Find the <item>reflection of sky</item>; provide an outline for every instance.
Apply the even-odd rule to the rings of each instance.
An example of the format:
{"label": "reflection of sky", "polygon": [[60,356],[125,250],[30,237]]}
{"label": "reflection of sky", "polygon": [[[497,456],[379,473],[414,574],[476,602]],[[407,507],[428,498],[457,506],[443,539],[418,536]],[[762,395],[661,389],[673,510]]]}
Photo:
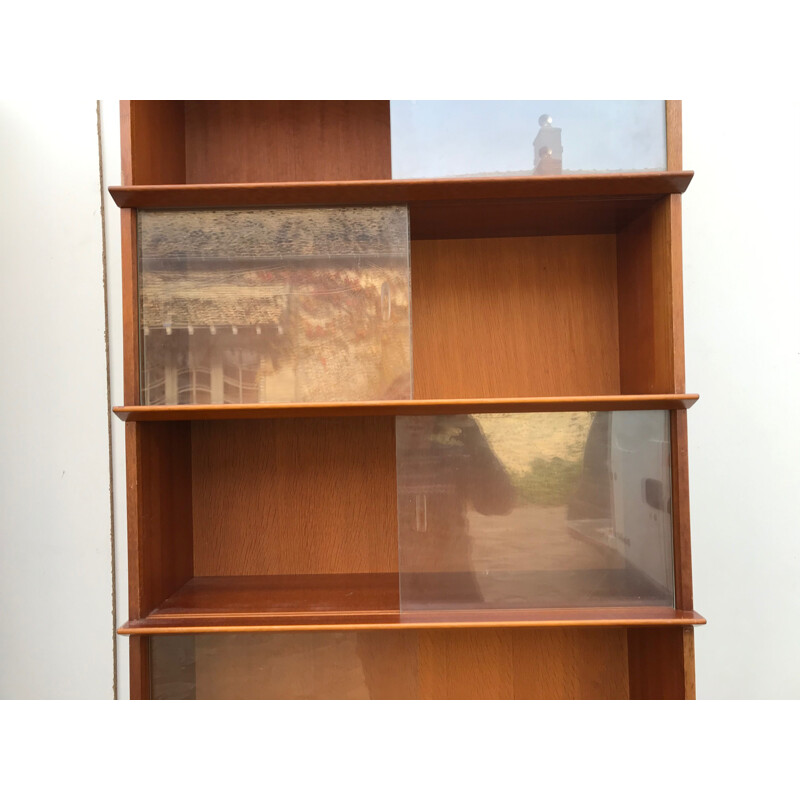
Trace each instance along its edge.
{"label": "reflection of sky", "polygon": [[553,126],[562,128],[563,171],[620,171],[666,169],[665,101],[391,101],[392,178],[418,178],[505,172],[531,172],[533,168],[533,141],[539,129],[538,117],[548,113],[553,119]]}

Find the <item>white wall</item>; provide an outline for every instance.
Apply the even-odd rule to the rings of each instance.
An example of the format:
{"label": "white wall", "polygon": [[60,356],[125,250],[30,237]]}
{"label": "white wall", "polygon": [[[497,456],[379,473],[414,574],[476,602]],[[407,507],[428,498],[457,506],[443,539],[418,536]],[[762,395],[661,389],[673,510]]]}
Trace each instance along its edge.
{"label": "white wall", "polygon": [[28,102],[0,102],[0,380],[0,693],[2,698],[113,698],[114,676],[108,428],[106,387],[105,322],[96,102],[33,99]]}
{"label": "white wall", "polygon": [[690,477],[695,608],[708,619],[708,626],[696,632],[697,689],[699,698],[800,698],[800,592],[796,589],[800,564],[800,207],[800,105],[795,101],[766,104],[755,117],[741,113],[741,104],[707,100],[683,102],[684,166],[697,172],[683,200],[685,327],[687,389],[702,396],[689,413]]}
{"label": "white wall", "polygon": [[[100,124],[102,148],[103,186],[105,201],[105,228],[107,279],[110,406],[124,405],[123,387],[121,223],[119,210],[107,190],[108,186],[121,184],[120,113],[119,100],[100,101]],[[128,620],[127,551],[127,507],[125,461],[125,429],[122,421],[112,414],[111,422],[114,507],[116,598],[119,625]],[[118,698],[129,699],[129,637],[117,635],[117,668]]]}
{"label": "white wall", "polygon": [[[799,594],[794,588],[800,561],[800,426],[794,417],[800,404],[800,200],[800,106],[772,105],[760,152],[744,152],[745,137],[731,123],[736,110],[729,102],[684,102],[684,165],[697,173],[683,201],[687,389],[702,394],[689,416],[695,606],[710,622],[696,633],[698,698],[800,697]],[[94,102],[48,103],[0,104],[0,318],[2,383],[0,429],[0,697],[112,697],[113,653],[108,441],[97,132]],[[122,403],[119,212],[109,198],[106,207],[111,403]],[[127,613],[124,450],[123,424],[112,420],[118,623]],[[120,182],[118,101],[100,103],[105,184]],[[127,639],[118,636],[118,696],[128,697]]]}

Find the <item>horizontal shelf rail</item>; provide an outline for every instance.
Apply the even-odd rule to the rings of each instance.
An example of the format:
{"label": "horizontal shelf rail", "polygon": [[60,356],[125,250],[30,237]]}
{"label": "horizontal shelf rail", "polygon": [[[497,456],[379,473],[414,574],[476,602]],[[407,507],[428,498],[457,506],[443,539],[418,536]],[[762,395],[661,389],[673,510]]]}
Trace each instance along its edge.
{"label": "horizontal shelf rail", "polygon": [[409,207],[411,240],[609,233],[619,231],[661,198],[685,191],[694,175],[691,171],[479,178],[243,184],[204,184],[117,186],[108,189],[120,208],[157,209],[180,209],[403,204]]}
{"label": "horizontal shelf rail", "polygon": [[117,630],[121,635],[138,635],[263,632],[410,629],[504,627],[622,627],[702,625],[707,621],[695,611],[683,611],[665,607],[643,607],[516,609],[498,610],[406,612],[392,611],[367,611],[349,614],[339,612],[315,613],[237,615],[221,613],[202,616],[152,615],[143,619],[129,621]]}
{"label": "horizontal shelf rail", "polygon": [[677,410],[690,408],[700,397],[696,394],[650,394],[644,395],[581,396],[559,397],[375,401],[336,403],[273,404],[179,405],[128,406],[114,407],[113,411],[121,420],[138,422],[155,421],[225,420],[282,418],[427,415],[577,411],[646,410]]}
{"label": "horizontal shelf rail", "polygon": [[360,574],[222,577],[193,578],[160,606],[144,618],[127,622],[117,632],[128,635],[284,631],[485,627],[636,626],[691,625],[704,624],[705,620],[694,611],[683,611],[661,606],[537,608],[435,609],[401,611],[399,607],[398,576],[393,573],[364,573]]}
{"label": "horizontal shelf rail", "polygon": [[213,184],[135,185],[109,187],[109,191],[119,208],[194,208],[266,206],[368,204],[414,204],[424,202],[468,202],[544,198],[572,198],[653,196],[685,192],[693,176],[691,171],[559,175],[553,176],[436,179]]}

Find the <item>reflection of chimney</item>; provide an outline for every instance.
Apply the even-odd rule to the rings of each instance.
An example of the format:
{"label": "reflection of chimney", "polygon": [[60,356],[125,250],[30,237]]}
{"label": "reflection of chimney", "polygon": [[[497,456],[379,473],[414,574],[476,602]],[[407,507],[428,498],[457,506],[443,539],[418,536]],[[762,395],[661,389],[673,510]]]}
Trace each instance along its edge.
{"label": "reflection of chimney", "polygon": [[540,129],[534,141],[534,175],[557,175],[562,173],[562,158],[563,148],[561,144],[561,129],[552,126],[552,118],[545,113],[538,118]]}

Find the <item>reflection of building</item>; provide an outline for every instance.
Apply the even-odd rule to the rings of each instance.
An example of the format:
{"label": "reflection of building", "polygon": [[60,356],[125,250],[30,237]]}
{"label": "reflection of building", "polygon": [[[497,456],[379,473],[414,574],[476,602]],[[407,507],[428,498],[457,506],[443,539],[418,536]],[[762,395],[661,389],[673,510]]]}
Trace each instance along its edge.
{"label": "reflection of building", "polygon": [[141,240],[142,399],[145,404],[292,402],[407,398],[410,394],[410,344],[407,217],[405,207],[372,209],[303,209],[142,213]]}
{"label": "reflection of building", "polygon": [[563,148],[561,142],[561,128],[552,127],[552,119],[549,115],[545,114],[539,117],[540,129],[534,141],[534,173],[538,175],[558,175],[562,173],[562,164]]}

